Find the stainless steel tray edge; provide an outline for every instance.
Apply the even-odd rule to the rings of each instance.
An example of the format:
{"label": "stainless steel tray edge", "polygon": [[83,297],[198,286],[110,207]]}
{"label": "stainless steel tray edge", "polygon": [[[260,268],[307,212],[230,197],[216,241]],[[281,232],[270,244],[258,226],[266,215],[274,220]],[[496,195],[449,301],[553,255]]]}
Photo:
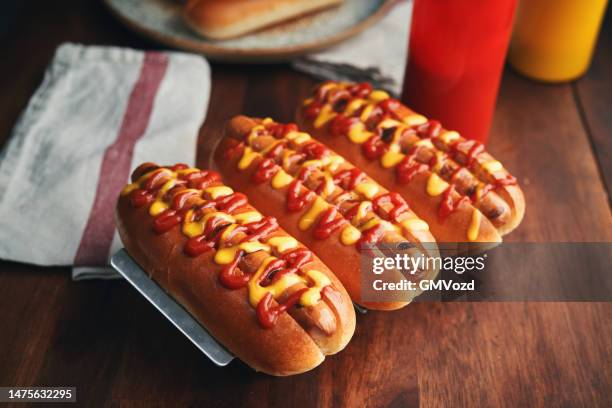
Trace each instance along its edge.
{"label": "stainless steel tray edge", "polygon": [[143,296],[152,304],[182,333],[215,364],[219,366],[226,366],[235,358],[220,344],[181,306],[146,274],[142,269],[128,254],[125,250],[121,249],[111,257],[111,266],[121,275]]}

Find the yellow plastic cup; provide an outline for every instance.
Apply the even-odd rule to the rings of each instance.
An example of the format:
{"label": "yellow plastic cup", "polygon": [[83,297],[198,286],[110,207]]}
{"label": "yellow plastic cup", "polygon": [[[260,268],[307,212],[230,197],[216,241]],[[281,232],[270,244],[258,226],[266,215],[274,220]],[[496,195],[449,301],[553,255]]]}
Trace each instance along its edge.
{"label": "yellow plastic cup", "polygon": [[550,82],[560,82],[573,80],[585,73],[589,66],[608,0],[521,0],[517,11],[514,30],[509,50],[509,61],[516,70],[524,75],[534,79]]}

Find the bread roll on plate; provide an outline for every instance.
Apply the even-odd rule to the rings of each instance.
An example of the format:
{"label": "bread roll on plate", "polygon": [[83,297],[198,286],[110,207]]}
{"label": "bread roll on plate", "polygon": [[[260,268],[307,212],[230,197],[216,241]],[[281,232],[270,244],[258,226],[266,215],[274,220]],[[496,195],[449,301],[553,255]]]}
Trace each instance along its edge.
{"label": "bread roll on plate", "polygon": [[184,19],[190,27],[202,36],[212,39],[222,40],[236,37],[315,11],[340,4],[344,0],[188,0],[184,12]]}

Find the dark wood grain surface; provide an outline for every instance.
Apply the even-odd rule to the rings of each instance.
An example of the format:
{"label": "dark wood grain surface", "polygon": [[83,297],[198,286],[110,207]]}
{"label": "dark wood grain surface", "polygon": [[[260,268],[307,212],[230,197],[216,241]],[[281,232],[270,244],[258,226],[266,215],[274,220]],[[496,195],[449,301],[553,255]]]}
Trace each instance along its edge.
{"label": "dark wood grain surface", "polygon": [[[78,401],[85,406],[107,405],[276,406],[577,406],[612,406],[612,303],[418,303],[394,313],[371,313],[358,317],[357,333],[347,349],[308,374],[287,378],[274,378],[255,373],[238,361],[223,369],[214,366],[126,283],[117,281],[71,282],[68,268],[42,268],[0,261],[0,386],[77,386]],[[522,226],[507,239],[511,241],[612,241],[612,222],[609,205],[610,159],[612,132],[612,39],[609,20],[591,70],[578,83],[554,86],[533,83],[508,70],[504,75],[489,148],[520,179],[527,197],[527,214]],[[4,143],[17,117],[36,88],[56,46],[64,41],[127,46],[150,49],[156,46],[138,38],[115,22],[98,2],[77,0],[60,2],[26,1],[2,37],[3,53],[0,71],[0,141]],[[245,67],[214,64],[211,105],[198,142],[199,162],[204,163],[210,135],[220,131],[224,120],[236,113],[271,116],[289,121],[298,100],[306,95],[315,81],[284,66]]]}

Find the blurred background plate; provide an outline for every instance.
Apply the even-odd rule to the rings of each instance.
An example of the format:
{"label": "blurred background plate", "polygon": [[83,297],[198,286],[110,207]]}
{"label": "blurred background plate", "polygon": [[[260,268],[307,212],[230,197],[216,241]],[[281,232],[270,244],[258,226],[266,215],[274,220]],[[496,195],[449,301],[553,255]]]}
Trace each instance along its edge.
{"label": "blurred background plate", "polygon": [[213,59],[227,61],[252,62],[271,62],[288,60],[304,54],[331,46],[357,34],[384,16],[391,8],[396,0],[345,0],[341,6],[298,18],[249,35],[234,39],[221,41],[208,40],[197,35],[183,22],[181,15],[183,2],[178,0],[105,0],[106,4],[117,18],[130,28],[141,34],[165,45],[203,54]]}

